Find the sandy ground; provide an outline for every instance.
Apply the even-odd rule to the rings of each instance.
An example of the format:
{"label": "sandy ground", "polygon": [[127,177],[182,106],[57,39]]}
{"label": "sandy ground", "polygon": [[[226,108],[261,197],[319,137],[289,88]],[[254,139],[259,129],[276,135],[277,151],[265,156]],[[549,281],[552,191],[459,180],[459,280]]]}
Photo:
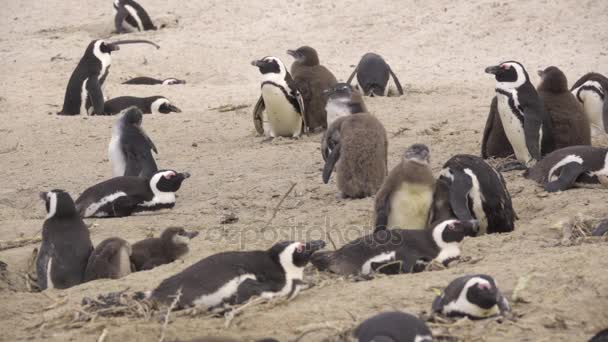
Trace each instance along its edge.
{"label": "sandy ground", "polygon": [[[268,248],[275,240],[320,238],[329,230],[338,246],[363,233],[371,221],[373,199],[351,200],[336,199],[336,184],[322,185],[319,135],[261,143],[263,138],[255,136],[250,112],[259,94],[259,74],[249,61],[269,54],[292,63],[285,50],[307,44],[316,48],[323,64],[344,81],[361,55],[370,50],[384,55],[407,89],[404,97],[367,99],[367,106],[384,124],[389,135],[389,168],[396,164],[405,148],[416,141],[430,145],[434,173],[453,153],[479,154],[481,135],[495,83],[482,69],[509,58],[522,61],[537,84],[536,69],[550,65],[560,66],[572,83],[586,71],[608,72],[608,2],[602,0],[528,1],[388,1],[327,2],[311,1],[175,1],[141,0],[155,21],[170,23],[166,29],[120,37],[152,39],[163,47],[158,51],[148,46],[125,46],[115,54],[104,92],[108,97],[165,95],[183,110],[183,114],[146,116],[143,125],[158,147],[158,165],[191,172],[193,176],[184,183],[175,210],[120,219],[90,220],[93,243],[115,235],[133,242],[175,224],[201,232],[182,261],[113,281],[95,281],[63,291],[27,293],[21,274],[35,245],[1,251],[0,260],[8,264],[10,285],[4,282],[0,291],[0,340],[93,341],[107,328],[106,341],[157,341],[162,329],[158,319],[104,318],[76,326],[58,318],[77,309],[82,298],[118,290],[150,290],[165,278],[208,255],[227,250]],[[360,320],[383,310],[428,311],[435,295],[432,288],[441,288],[458,275],[482,272],[494,276],[502,290],[510,295],[520,279],[529,279],[521,295],[527,303],[513,303],[516,320],[463,321],[451,326],[432,325],[434,333],[454,335],[468,341],[582,341],[608,325],[608,262],[606,241],[558,247],[562,232],[552,226],[577,214],[596,220],[605,217],[608,190],[580,189],[549,195],[516,173],[505,174],[519,218],[514,233],[466,239],[462,253],[476,262],[462,263],[448,270],[381,278],[361,283],[310,272],[309,280],[317,285],[290,302],[250,306],[226,328],[224,319],[174,314],[165,332],[168,339],[221,335],[250,339],[272,336],[288,342],[309,329],[330,326],[305,336],[301,341],[316,341],[355,326]],[[112,1],[20,1],[3,2],[0,43],[0,135],[0,241],[33,236],[40,231],[45,214],[37,192],[63,187],[75,196],[87,187],[112,175],[106,152],[114,117],[60,117],[52,114],[60,110],[67,81],[89,41],[99,38],[114,39]],[[167,87],[121,86],[120,81],[139,75],[185,78],[188,85]],[[261,231],[292,182],[296,184],[267,230]],[[228,104],[249,104],[249,108],[222,113],[212,108]],[[220,225],[221,217],[230,212],[239,217],[237,223]]]}

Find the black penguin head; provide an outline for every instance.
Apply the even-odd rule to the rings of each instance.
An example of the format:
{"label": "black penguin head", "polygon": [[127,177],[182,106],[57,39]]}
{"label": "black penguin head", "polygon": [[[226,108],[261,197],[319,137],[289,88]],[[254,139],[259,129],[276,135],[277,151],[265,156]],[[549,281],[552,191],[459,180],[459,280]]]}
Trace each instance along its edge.
{"label": "black penguin head", "polygon": [[149,183],[152,191],[157,195],[160,193],[174,193],[178,191],[181,186],[182,182],[186,179],[190,177],[190,174],[186,172],[182,173],[179,173],[173,170],[160,170],[154,174],[151,178]]}
{"label": "black penguin head", "polygon": [[430,164],[430,152],[427,146],[423,144],[413,144],[405,151],[404,156],[404,161],[411,161],[422,164]]}
{"label": "black penguin head", "polygon": [[440,246],[443,244],[455,243],[462,241],[467,236],[474,236],[478,230],[479,225],[477,220],[472,220],[464,221],[454,219],[442,221],[433,228],[433,235],[436,243]]}
{"label": "black penguin head", "polygon": [[40,198],[45,201],[45,203],[47,214],[46,219],[56,218],[67,218],[77,216],[77,214],[74,202],[69,194],[63,190],[55,189],[48,192],[44,192],[40,193]]}
{"label": "black penguin head", "polygon": [[541,78],[541,82],[537,90],[543,91],[547,91],[557,93],[567,92],[568,90],[567,79],[564,73],[558,68],[554,66],[550,66],[543,70],[539,70],[538,74]]}
{"label": "black penguin head", "polygon": [[307,46],[303,46],[295,50],[287,50],[287,53],[296,59],[296,61],[303,65],[310,66],[315,66],[320,64],[318,56],[316,50],[311,47]]}
{"label": "black penguin head", "polygon": [[354,334],[358,342],[392,342],[397,341],[420,342],[432,342],[432,333],[424,321],[413,315],[408,313],[396,311],[389,311],[380,313],[365,320],[355,329]]}
{"label": "black penguin head", "polygon": [[493,307],[498,304],[499,297],[498,290],[494,281],[493,278],[487,275],[477,275],[470,278],[466,283],[463,289],[466,293],[466,297],[467,301],[485,310],[491,309]]}
{"label": "black penguin head", "polygon": [[168,78],[162,81],[162,85],[173,85],[182,84],[186,84],[186,82],[187,81],[174,78]]}
{"label": "black penguin head", "polygon": [[160,238],[164,241],[170,243],[174,245],[187,245],[192,238],[196,237],[199,233],[195,231],[191,232],[187,232],[184,228],[180,227],[169,227],[163,231]]}
{"label": "black penguin head", "polygon": [[123,114],[120,119],[126,125],[130,125],[141,126],[141,125],[143,118],[143,112],[136,106],[132,106],[124,110]]}
{"label": "black penguin head", "polygon": [[278,74],[283,78],[286,73],[286,69],[283,63],[279,58],[272,56],[266,56],[261,59],[252,61],[250,65],[258,67],[260,73],[264,75],[271,74]]}
{"label": "black penguin head", "polygon": [[507,61],[495,66],[486,67],[485,72],[490,74],[494,74],[499,88],[509,89],[513,89],[517,88],[527,82],[529,82],[529,77],[527,72],[521,63],[514,61]]}
{"label": "black penguin head", "polygon": [[281,265],[287,274],[288,273],[293,271],[300,272],[297,270],[304,268],[309,261],[312,254],[317,251],[325,247],[325,242],[321,240],[315,240],[305,244],[300,242],[284,241],[273,245],[268,252],[273,260]]}
{"label": "black penguin head", "polygon": [[167,114],[172,112],[181,113],[181,109],[180,109],[172,104],[167,98],[160,96],[156,96],[151,98],[153,100],[150,106],[151,108],[151,112],[154,114],[158,113],[163,114]]}

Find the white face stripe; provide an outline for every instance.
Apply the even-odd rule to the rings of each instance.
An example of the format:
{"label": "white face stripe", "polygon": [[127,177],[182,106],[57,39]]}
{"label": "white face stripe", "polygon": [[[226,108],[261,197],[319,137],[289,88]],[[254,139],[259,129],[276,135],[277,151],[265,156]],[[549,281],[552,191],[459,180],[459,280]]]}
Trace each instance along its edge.
{"label": "white face stripe", "polygon": [[161,105],[166,104],[170,104],[169,100],[165,98],[160,98],[152,102],[151,106],[151,110],[152,114],[161,114],[159,110]]}
{"label": "white face stripe", "polygon": [[466,296],[469,289],[470,288],[478,284],[485,284],[492,286],[490,282],[483,278],[479,277],[473,277],[467,281],[465,285],[461,291],[457,300],[448,303],[443,309],[443,314],[446,315],[451,312],[456,311],[476,317],[487,317],[495,315],[499,313],[498,305],[495,305],[489,309],[484,309],[473,303],[469,302]]}
{"label": "white face stripe", "polygon": [[559,178],[559,175],[556,175],[555,173],[557,169],[567,164],[574,162],[579,164],[583,164],[583,159],[579,156],[573,154],[567,156],[555,164],[549,171],[549,172],[547,176],[547,180],[550,182],[555,180]]}
{"label": "white face stripe", "polygon": [[240,284],[249,279],[253,280],[257,280],[256,276],[252,274],[243,274],[234,278],[226,283],[214,292],[201,296],[193,301],[193,305],[208,308],[213,307],[222,303],[226,299],[230,297],[236,293]]}
{"label": "white face stripe", "polygon": [[270,73],[262,74],[262,82],[269,81],[275,83],[282,86],[287,90],[291,90],[285,81],[285,77],[287,73],[285,66],[282,61],[278,58],[273,56],[263,57],[263,61],[276,61],[279,67],[279,73]]}
{"label": "white face stripe", "polygon": [[160,204],[164,204],[175,203],[176,201],[175,192],[163,192],[158,189],[157,185],[161,178],[172,173],[173,175],[177,174],[173,171],[169,170],[162,172],[156,173],[150,180],[149,185],[154,195],[153,199],[139,204],[139,206],[147,207],[151,207]]}
{"label": "white face stripe", "polygon": [[125,192],[119,191],[101,198],[100,200],[91,204],[86,208],[85,212],[84,217],[89,217],[93,216],[100,217],[104,217],[108,214],[104,212],[98,212],[99,209],[106,204],[112,202],[118,198],[123,196],[127,196]]}
{"label": "white face stripe", "polygon": [[605,152],[604,165],[602,169],[596,171],[590,172],[591,176],[608,176],[608,152]]}
{"label": "white face stripe", "polygon": [[105,42],[103,40],[99,40],[95,42],[93,50],[94,55],[100,60],[102,65],[100,71],[99,78],[103,77],[107,69],[111,64],[111,57],[110,53],[102,53],[100,49],[101,44]]}
{"label": "white face stripe", "polygon": [[48,192],[46,196],[50,203],[49,204],[49,210],[47,214],[46,219],[50,219],[51,218],[56,214],[57,204],[57,194],[53,192]]}
{"label": "white face stripe", "polygon": [[384,252],[369,259],[364,263],[361,270],[361,274],[363,275],[367,275],[371,273],[372,272],[371,265],[373,263],[391,261],[395,260],[395,256],[396,252],[394,251],[390,251],[392,252]]}
{"label": "white face stripe", "polygon": [[440,249],[440,254],[434,259],[441,263],[448,259],[455,258],[460,256],[459,242],[455,242],[447,243],[443,241],[442,234],[449,224],[457,222],[459,220],[446,220],[437,225],[433,230],[432,235],[434,241]]}
{"label": "white face stripe", "polygon": [[[293,255],[296,249],[300,246],[305,246],[300,242],[294,242],[285,248],[279,255],[279,261],[285,272],[285,283],[282,289],[276,292],[264,292],[260,295],[264,298],[271,298],[285,296],[291,292],[294,280],[302,280],[304,267],[298,267],[293,264]],[[296,286],[295,291],[291,295],[290,299],[295,297],[300,290],[300,286]]]}
{"label": "white face stripe", "polygon": [[468,195],[469,198],[471,198],[473,205],[472,209],[479,223],[479,230],[477,235],[481,235],[487,232],[488,225],[488,221],[483,208],[484,197],[482,192],[480,186],[478,179],[471,169],[466,168],[463,170],[472,180],[472,187]]}
{"label": "white face stripe", "polygon": [[510,91],[522,85],[526,82],[526,74],[523,67],[520,64],[512,62],[508,62],[506,63],[501,63],[500,65],[508,66],[515,69],[517,74],[517,80],[513,82],[497,82],[496,88],[502,89],[508,91]]}

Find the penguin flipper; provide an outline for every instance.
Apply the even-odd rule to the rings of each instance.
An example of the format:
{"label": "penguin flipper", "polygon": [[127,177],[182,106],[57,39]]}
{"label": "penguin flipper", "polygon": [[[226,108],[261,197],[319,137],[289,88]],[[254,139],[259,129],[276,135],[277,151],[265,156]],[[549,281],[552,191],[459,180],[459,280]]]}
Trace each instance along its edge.
{"label": "penguin flipper", "polygon": [[468,195],[473,186],[471,178],[462,171],[453,169],[450,170],[454,177],[452,183],[449,188],[449,196],[451,209],[459,220],[464,221],[472,220],[473,218],[468,203]]}
{"label": "penguin flipper", "polygon": [[399,95],[403,95],[404,93],[403,89],[399,81],[399,80],[392,70],[388,65],[387,63],[388,70],[393,79],[394,83],[397,88]]}
{"label": "penguin flipper", "polygon": [[88,78],[86,83],[86,87],[88,94],[90,100],[94,110],[94,115],[105,115],[104,108],[104,99],[99,80],[97,75],[93,75]]}
{"label": "penguin flipper", "polygon": [[122,4],[117,7],[115,7],[116,11],[115,20],[114,19],[115,28],[117,33],[122,33],[126,32],[122,25],[124,21],[125,21],[129,14],[125,8]]}
{"label": "penguin flipper", "polygon": [[340,150],[341,146],[340,143],[337,143],[334,148],[330,153],[327,158],[323,171],[323,181],[326,185],[328,183],[336,163],[339,160],[340,156]]}
{"label": "penguin flipper", "polygon": [[[603,119],[604,128],[604,132],[608,133],[608,94],[606,94],[604,98],[603,109],[602,117]],[[608,92],[608,89],[606,89],[606,92]]]}
{"label": "penguin flipper", "polygon": [[254,108],[253,114],[253,118],[254,126],[256,130],[259,135],[264,135],[263,120],[263,113],[265,109],[265,103],[263,97],[262,98],[261,94]]}
{"label": "penguin flipper", "polygon": [[125,176],[140,176],[146,178],[151,176],[158,171],[158,168],[155,161],[149,146],[143,146],[139,144],[135,144],[128,147],[129,148],[125,152],[126,157]]}
{"label": "penguin flipper", "polygon": [[135,211],[138,201],[137,201],[129,196],[122,196],[115,199],[112,203],[112,212],[108,213],[109,217],[122,217],[129,216]]}
{"label": "penguin flipper", "polygon": [[300,110],[300,114],[302,118],[303,123],[303,127],[302,129],[304,133],[308,133],[309,129],[305,114],[305,109],[304,100],[301,93],[297,90],[294,90],[294,95],[298,103],[299,108]]}
{"label": "penguin flipper", "polygon": [[346,82],[346,83],[350,85],[351,82],[358,70],[358,64],[357,66],[353,71]]}
{"label": "penguin flipper", "polygon": [[543,188],[548,192],[552,192],[563,191],[567,189],[572,187],[576,180],[580,175],[586,171],[583,165],[576,162],[572,162],[563,166],[558,179],[554,181],[546,183]]}
{"label": "penguin flipper", "polygon": [[49,261],[51,258],[52,246],[50,249],[47,244],[43,243],[37,256],[36,262],[37,282],[38,286],[40,290],[44,290],[48,287],[47,280],[47,276],[48,272],[47,267],[49,267]]}
{"label": "penguin flipper", "polygon": [[481,147],[481,158],[486,159],[493,157],[506,157],[513,154],[514,152],[505,132],[498,112],[497,103],[497,97],[495,96],[492,100],[490,107],[490,109],[484,130]]}
{"label": "penguin flipper", "polygon": [[436,297],[433,302],[432,305],[432,311],[435,313],[441,313],[443,310],[444,305],[443,300],[443,292],[441,295]]}
{"label": "penguin flipper", "polygon": [[540,137],[540,133],[542,125],[542,121],[540,119],[540,113],[538,113],[530,107],[524,109],[524,132],[526,145],[531,157],[537,161],[540,161],[542,156],[541,153]]}
{"label": "penguin flipper", "polygon": [[254,296],[257,296],[263,293],[268,291],[275,292],[275,288],[272,283],[264,282],[260,282],[256,280],[252,279],[247,279],[239,284],[236,294],[230,298],[230,304],[235,305],[240,304],[245,302]]}
{"label": "penguin flipper", "polygon": [[374,228],[375,226],[374,232],[387,229],[389,215],[390,213],[390,197],[391,193],[387,191],[382,192],[378,191],[376,195],[375,208],[376,218]]}

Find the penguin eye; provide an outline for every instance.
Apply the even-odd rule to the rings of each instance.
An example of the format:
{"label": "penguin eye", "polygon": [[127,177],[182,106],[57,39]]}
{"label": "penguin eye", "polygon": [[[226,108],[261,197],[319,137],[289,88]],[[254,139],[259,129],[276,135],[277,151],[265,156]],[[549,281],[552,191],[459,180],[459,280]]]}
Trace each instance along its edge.
{"label": "penguin eye", "polygon": [[164,178],[169,179],[170,179],[175,176],[175,173],[171,172],[169,173],[164,175]]}
{"label": "penguin eye", "polygon": [[296,248],[296,252],[301,253],[304,251],[304,246],[303,244],[299,244]]}

